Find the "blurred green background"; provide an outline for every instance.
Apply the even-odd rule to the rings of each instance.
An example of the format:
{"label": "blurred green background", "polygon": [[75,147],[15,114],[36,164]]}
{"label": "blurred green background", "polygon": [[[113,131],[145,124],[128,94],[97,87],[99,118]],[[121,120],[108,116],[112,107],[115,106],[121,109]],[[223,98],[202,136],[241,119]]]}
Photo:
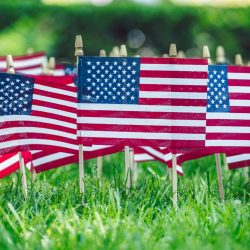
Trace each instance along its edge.
{"label": "blurred green background", "polygon": [[[250,8],[245,5],[241,7],[218,6],[219,0],[210,2],[218,3],[214,6],[200,5],[185,5],[193,1],[177,0],[173,1],[165,0],[87,0],[83,1],[63,0],[6,0],[0,2],[0,55],[12,54],[16,55],[25,53],[30,47],[37,51],[44,50],[51,56],[55,56],[61,60],[74,61],[74,39],[76,34],[82,34],[85,54],[90,55],[98,55],[101,48],[110,51],[112,47],[124,43],[128,44],[129,55],[139,54],[145,56],[161,55],[168,52],[169,44],[173,42],[177,43],[177,48],[185,51],[188,57],[201,56],[202,46],[207,44],[211,51],[212,57],[214,57],[216,46],[223,45],[227,56],[233,63],[235,53],[241,53],[246,62],[250,56]],[[200,0],[201,4],[210,1]],[[241,0],[240,3],[249,2]],[[221,0],[222,4],[227,1]]]}

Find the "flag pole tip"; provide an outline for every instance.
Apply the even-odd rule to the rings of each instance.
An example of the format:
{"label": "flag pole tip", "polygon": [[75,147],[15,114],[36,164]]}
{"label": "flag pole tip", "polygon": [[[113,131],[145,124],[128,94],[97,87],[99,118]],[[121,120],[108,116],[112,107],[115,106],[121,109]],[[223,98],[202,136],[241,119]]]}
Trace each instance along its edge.
{"label": "flag pole tip", "polygon": [[173,44],[170,44],[169,55],[169,57],[177,57],[177,48],[175,43],[171,43]]}
{"label": "flag pole tip", "polygon": [[127,55],[127,50],[126,45],[122,44],[120,47],[120,53],[119,53],[121,57],[126,57]]}
{"label": "flag pole tip", "polygon": [[103,49],[101,49],[99,55],[101,57],[106,57],[106,55],[107,55],[105,50]]}
{"label": "flag pole tip", "polygon": [[80,35],[76,35],[75,42],[75,56],[79,56],[83,55],[83,47],[82,36]]}
{"label": "flag pole tip", "polygon": [[239,66],[242,66],[243,64],[243,60],[241,54],[236,54],[235,57],[235,64]]}

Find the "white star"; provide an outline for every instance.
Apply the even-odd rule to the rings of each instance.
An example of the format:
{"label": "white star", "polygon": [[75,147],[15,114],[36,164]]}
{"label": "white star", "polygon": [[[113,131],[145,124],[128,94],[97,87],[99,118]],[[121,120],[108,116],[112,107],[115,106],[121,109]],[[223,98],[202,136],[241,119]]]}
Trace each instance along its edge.
{"label": "white star", "polygon": [[91,65],[91,62],[89,61],[86,63],[89,65]]}
{"label": "white star", "polygon": [[99,65],[100,63],[100,61],[97,61],[96,64]]}
{"label": "white star", "polygon": [[133,63],[132,61],[132,65],[135,66],[136,64],[135,60]]}
{"label": "white star", "polygon": [[124,101],[125,97],[125,96],[121,96],[121,97]]}
{"label": "white star", "polygon": [[124,87],[121,88],[123,92],[124,91],[127,89]]}
{"label": "white star", "polygon": [[131,100],[134,100],[136,98],[133,96],[131,96]]}
{"label": "white star", "polygon": [[224,103],[223,108],[226,109],[227,107],[226,103],[225,105]]}

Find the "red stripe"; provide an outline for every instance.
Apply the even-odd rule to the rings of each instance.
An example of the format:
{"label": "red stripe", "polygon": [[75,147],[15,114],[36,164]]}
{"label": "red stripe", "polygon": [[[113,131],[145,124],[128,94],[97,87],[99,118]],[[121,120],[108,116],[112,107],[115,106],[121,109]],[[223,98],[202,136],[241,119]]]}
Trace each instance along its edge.
{"label": "red stripe", "polygon": [[0,172],[0,178],[3,178],[9,175],[19,169],[19,163],[16,163],[7,168],[1,171]]}
{"label": "red stripe", "polygon": [[250,107],[245,107],[247,106],[243,107],[231,106],[230,108],[230,112],[233,113],[248,113],[249,115],[250,111]]}
{"label": "red stripe", "polygon": [[164,105],[181,106],[194,106],[205,107],[206,105],[206,100],[202,100],[186,99],[176,99],[158,98],[153,99],[151,98],[140,98],[139,101],[140,105]]}
{"label": "red stripe", "polygon": [[248,167],[250,166],[250,160],[246,160],[244,161],[243,161],[231,163],[228,164],[229,169],[234,169]]}
{"label": "red stripe", "polygon": [[179,78],[177,79],[183,78],[187,78],[202,79],[206,79],[208,76],[207,72],[201,72],[183,71],[159,71],[155,70],[151,71],[147,70],[148,71],[141,70],[140,73],[140,77],[166,78]]}
{"label": "red stripe", "polygon": [[[37,139],[37,142],[34,142],[34,146],[35,145],[39,144],[39,139],[44,139],[48,140],[52,142],[64,142],[70,144],[75,145],[76,143],[74,139],[67,138],[62,136],[47,134],[43,134],[42,132],[40,133],[19,133],[14,133],[9,135],[5,137],[4,142],[26,139]],[[24,151],[29,151],[28,149],[26,150],[21,150]],[[3,153],[0,154],[4,154],[4,151]],[[53,144],[52,145],[53,147]]]}
{"label": "red stripe", "polygon": [[244,86],[242,87],[246,86],[249,87],[250,85],[250,79],[248,80],[244,80],[232,79],[234,80],[230,79],[228,81],[228,85],[231,86]]}
{"label": "red stripe", "polygon": [[41,76],[35,76],[36,79],[41,79],[43,81],[56,83],[63,84],[70,84],[74,82],[74,77],[70,76],[50,76],[45,75]]}
{"label": "red stripe", "polygon": [[34,94],[44,96],[55,98],[71,102],[75,102],[76,104],[76,97],[73,97],[62,94],[57,93],[53,92],[51,92],[44,90],[34,89]]}
{"label": "red stripe", "polygon": [[230,100],[248,100],[246,101],[250,100],[250,93],[230,93],[229,96]]}
{"label": "red stripe", "polygon": [[127,132],[131,132],[131,137],[133,134],[133,132],[138,132],[159,133],[175,133],[194,134],[204,134],[205,132],[205,127],[190,127],[178,126],[180,127],[172,126],[159,126],[131,125],[120,125],[92,124],[79,124],[79,129],[81,130],[96,131],[108,131]]}
{"label": "red stripe", "polygon": [[140,91],[156,91],[173,92],[185,92],[200,93],[205,93],[207,90],[207,86],[195,86],[177,85],[167,85],[149,84],[140,84]]}
{"label": "red stripe", "polygon": [[238,127],[236,126],[250,127],[250,120],[226,120],[222,119],[218,120],[214,119],[210,119],[212,120],[207,120],[206,123],[208,127],[211,126],[229,126]]}
{"label": "red stripe", "polygon": [[228,66],[228,73],[250,73],[250,67],[248,66],[232,66],[228,65],[227,68]]}
{"label": "red stripe", "polygon": [[140,59],[141,64],[175,64],[190,65],[188,64],[195,65],[208,65],[208,61],[207,59],[195,58],[175,58],[143,58],[145,57],[141,58]]}
{"label": "red stripe", "polygon": [[[30,59],[38,57],[45,56],[45,52],[42,51],[40,52],[33,53],[29,55],[28,54],[17,56],[13,56],[13,59],[14,61],[18,61]],[[0,61],[6,61],[6,57],[4,56],[0,56]]]}
{"label": "red stripe", "polygon": [[[92,138],[88,138],[84,137],[86,138],[80,138],[81,143],[82,143],[87,146],[92,145],[108,145],[129,146],[134,147],[139,146],[152,146],[152,140],[150,139],[127,139],[107,138],[98,138],[94,137]],[[172,151],[172,152],[176,150],[177,153],[179,150],[183,150],[186,148],[190,148],[190,144],[193,147],[203,148],[204,146],[204,141],[191,141],[193,140],[187,141],[179,141],[159,140],[153,140],[153,145],[160,146],[170,147]]]}
{"label": "red stripe", "polygon": [[[58,104],[44,101],[33,99],[32,104],[32,105],[36,105],[38,106],[51,108],[56,109],[59,111],[62,110],[60,111],[65,111],[73,113],[76,113],[76,108],[62,105],[63,104]],[[52,112],[51,114],[53,114]]]}
{"label": "red stripe", "polygon": [[133,118],[154,119],[163,119],[184,120],[205,120],[206,118],[206,114],[204,113],[187,113],[181,112],[177,113],[173,112],[151,112],[131,111],[106,111],[100,110],[102,111],[96,110],[78,110],[78,117],[103,117],[118,118],[116,119],[123,118]]}
{"label": "red stripe", "polygon": [[9,122],[0,123],[0,129],[12,128],[27,127],[41,128],[41,134],[43,128],[52,129],[57,131],[61,131],[73,134],[76,134],[76,129],[69,128],[64,126],[61,126],[58,124],[45,123],[40,121],[7,121]]}

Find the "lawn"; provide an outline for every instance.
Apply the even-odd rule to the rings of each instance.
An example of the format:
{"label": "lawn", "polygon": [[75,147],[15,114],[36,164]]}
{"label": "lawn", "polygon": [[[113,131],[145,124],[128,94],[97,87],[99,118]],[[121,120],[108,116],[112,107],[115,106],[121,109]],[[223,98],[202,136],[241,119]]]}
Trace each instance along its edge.
{"label": "lawn", "polygon": [[82,205],[82,198],[79,194],[77,165],[71,165],[43,173],[33,182],[30,174],[28,174],[29,193],[26,202],[22,194],[20,173],[15,173],[8,177],[0,180],[0,249],[92,249],[193,249],[250,249],[250,211],[249,207],[250,193],[250,184],[244,184],[242,169],[231,171],[223,168],[223,177],[226,201],[222,203],[219,198],[215,168],[215,161],[213,156],[190,162],[184,165],[185,177],[178,177],[178,198],[179,208],[176,213],[172,206],[171,193],[171,181],[163,164],[154,162],[139,164],[137,187],[126,196],[123,158],[123,154],[119,153],[111,157],[110,162],[105,157],[102,182],[97,179],[96,160],[87,161],[85,175],[85,190],[84,205]]}

